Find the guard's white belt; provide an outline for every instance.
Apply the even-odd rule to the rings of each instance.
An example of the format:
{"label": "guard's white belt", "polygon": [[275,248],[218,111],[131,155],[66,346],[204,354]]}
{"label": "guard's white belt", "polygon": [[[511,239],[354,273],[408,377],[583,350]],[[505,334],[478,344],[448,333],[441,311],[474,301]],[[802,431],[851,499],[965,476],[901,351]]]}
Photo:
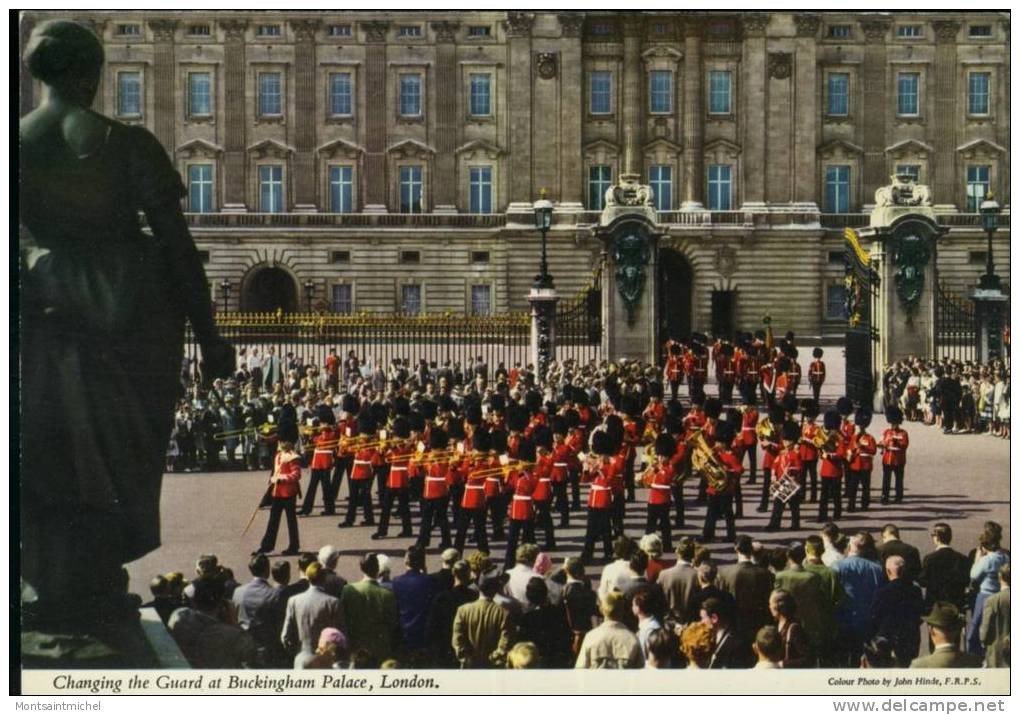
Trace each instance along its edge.
{"label": "guard's white belt", "polygon": [[395,465],[391,466],[391,471],[408,471],[408,466],[404,465],[403,466],[399,465]]}
{"label": "guard's white belt", "polygon": [[467,489],[476,490],[484,490],[484,485],[467,484],[465,488]]}
{"label": "guard's white belt", "polygon": [[746,432],[755,432],[757,428],[751,427],[742,427],[741,431]]}
{"label": "guard's white belt", "polygon": [[554,462],[553,465],[554,468],[566,468],[569,466],[568,463],[562,462]]}
{"label": "guard's white belt", "polygon": [[360,465],[364,466],[365,465],[371,465],[372,463],[371,461],[363,460],[354,460],[353,464],[356,466]]}
{"label": "guard's white belt", "polygon": [[541,478],[537,481],[542,482],[551,482],[551,478]]}
{"label": "guard's white belt", "polygon": [[665,485],[654,483],[650,487],[657,489],[667,490],[671,489],[671,485]]}
{"label": "guard's white belt", "polygon": [[518,500],[532,500],[531,496],[522,495],[518,495],[514,494],[513,499]]}
{"label": "guard's white belt", "polygon": [[331,454],[334,452],[330,449],[315,449],[313,454]]}
{"label": "guard's white belt", "polygon": [[445,477],[436,477],[428,476],[427,478],[426,476],[426,481],[433,481],[444,482],[446,481]]}
{"label": "guard's white belt", "polygon": [[612,488],[603,486],[597,485],[591,485],[591,490],[598,491],[611,491],[611,489]]}

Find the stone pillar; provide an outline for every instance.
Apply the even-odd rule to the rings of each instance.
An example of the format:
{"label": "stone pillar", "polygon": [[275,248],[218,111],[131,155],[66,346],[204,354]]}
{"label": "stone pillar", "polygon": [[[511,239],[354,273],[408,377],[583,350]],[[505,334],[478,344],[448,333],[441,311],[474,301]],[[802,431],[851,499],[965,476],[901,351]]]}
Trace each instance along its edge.
{"label": "stone pillar", "polygon": [[1003,293],[1000,288],[983,289],[979,288],[972,294],[975,310],[977,344],[976,349],[976,359],[982,363],[987,363],[993,359],[1003,357],[1002,333],[1003,329],[1003,316],[1008,314],[1009,308],[1009,296]]}
{"label": "stone pillar", "polygon": [[561,210],[579,211],[583,209],[584,191],[582,156],[583,79],[582,68],[581,33],[584,16],[581,12],[571,12],[558,15],[562,31],[560,43],[560,123],[561,127],[560,142],[560,188],[557,208]]}
{"label": "stone pillar", "polygon": [[891,111],[895,111],[887,93],[887,57],[886,38],[891,22],[888,18],[870,17],[860,23],[868,48],[863,55],[860,79],[862,90],[862,111],[858,112],[861,118],[863,150],[861,204],[870,202],[876,190],[888,182],[885,151],[886,143],[886,112],[869,111],[874,107],[887,107]]}
{"label": "stone pillar", "polygon": [[643,16],[637,14],[627,14],[624,19],[622,110],[624,141],[623,173],[634,175],[644,178],[644,156],[643,156],[646,94],[643,90],[644,80],[642,76],[641,43],[644,26]]}
{"label": "stone pillar", "polygon": [[818,192],[816,155],[812,148],[818,146],[817,133],[819,112],[817,105],[816,76],[817,72],[816,51],[816,39],[821,18],[815,13],[799,13],[794,16],[796,32],[796,51],[794,59],[794,78],[792,92],[794,98],[793,117],[795,124],[795,145],[793,201],[795,210],[818,211],[816,197]]}
{"label": "stone pillar", "polygon": [[535,367],[539,377],[544,378],[550,361],[556,360],[555,341],[556,326],[555,321],[555,314],[558,297],[555,288],[546,288],[532,287],[528,297],[529,304],[531,308],[531,328],[530,333],[529,356],[531,362]]}
{"label": "stone pillar", "polygon": [[174,58],[174,35],[178,21],[162,19],[150,21],[149,25],[154,37],[154,53],[152,89],[154,104],[154,134],[168,152],[173,155],[175,147],[175,122],[176,118],[174,96],[175,98],[174,84],[175,65]]}
{"label": "stone pillar", "polygon": [[703,168],[703,143],[705,111],[703,100],[705,78],[703,74],[702,59],[702,30],[701,19],[695,16],[685,20],[684,29],[684,93],[683,124],[684,184],[684,200],[681,206],[681,210],[699,210],[703,208],[704,186],[706,181]]}
{"label": "stone pillar", "polygon": [[457,91],[458,77],[455,38],[460,22],[433,22],[431,26],[436,34],[436,105],[435,144],[436,148],[435,171],[438,181],[434,182],[434,211],[438,213],[456,212],[458,179],[455,152],[458,142]]}
{"label": "stone pillar", "polygon": [[365,85],[366,89],[364,183],[365,196],[364,211],[370,213],[385,213],[387,209],[386,144],[388,113],[387,104],[387,91],[386,38],[389,22],[368,22],[360,24],[366,33],[365,64]]}
{"label": "stone pillar", "polygon": [[225,34],[224,59],[224,88],[225,106],[230,110],[223,112],[224,129],[223,133],[224,149],[224,194],[223,211],[246,211],[246,173],[247,169],[246,144],[246,133],[248,109],[248,100],[246,90],[245,35],[247,20],[226,20],[218,22]]}
{"label": "stone pillar", "polygon": [[956,39],[962,23],[954,20],[939,20],[932,23],[935,33],[934,80],[927,90],[934,98],[934,113],[931,119],[933,152],[933,199],[936,205],[955,205],[955,199],[959,194],[955,175],[957,102],[956,82],[957,70],[957,54]]}
{"label": "stone pillar", "polygon": [[743,70],[744,101],[742,105],[746,119],[743,123],[744,184],[742,210],[761,210],[765,208],[765,173],[767,140],[766,107],[766,47],[765,32],[769,19],[768,13],[748,13],[742,17],[744,37],[743,58],[742,64]]}
{"label": "stone pillar", "polygon": [[509,117],[509,193],[510,205],[507,212],[530,212],[533,199],[531,170],[532,159],[532,99],[531,32],[534,21],[534,13],[509,10],[505,24],[509,47],[508,83],[509,87],[508,103]]}
{"label": "stone pillar", "polygon": [[294,207],[295,212],[315,212],[317,203],[317,187],[314,150],[316,143],[315,80],[316,68],[316,55],[315,36],[320,23],[316,20],[301,20],[290,23],[295,35],[295,62],[294,67],[295,89],[295,122],[293,167]]}

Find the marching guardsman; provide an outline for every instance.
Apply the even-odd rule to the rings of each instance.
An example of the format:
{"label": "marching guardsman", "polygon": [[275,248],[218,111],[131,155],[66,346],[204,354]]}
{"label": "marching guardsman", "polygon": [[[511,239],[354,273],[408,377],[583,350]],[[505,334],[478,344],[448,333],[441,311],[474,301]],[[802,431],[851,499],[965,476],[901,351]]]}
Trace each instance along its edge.
{"label": "marching guardsman", "polygon": [[[334,499],[334,511],[335,509],[335,501],[340,492],[344,475],[349,474],[353,465],[354,455],[352,451],[345,448],[343,439],[339,439],[336,449],[332,476],[330,481],[331,493]],[[359,410],[359,404],[357,398],[353,395],[349,394],[344,396],[341,405],[340,419],[336,422],[339,438],[354,437],[357,433],[357,423],[356,416]]]}
{"label": "marching guardsman", "polygon": [[664,425],[665,432],[669,435],[674,444],[674,452],[670,459],[670,463],[675,477],[672,486],[672,494],[675,510],[674,527],[679,530],[685,527],[685,507],[683,489],[683,481],[690,473],[689,450],[686,441],[682,421],[684,409],[679,402],[671,403],[670,412]]}
{"label": "marching guardsman", "polygon": [[445,454],[448,444],[448,435],[440,428],[434,427],[430,430],[429,443],[429,451],[418,455],[412,463],[412,468],[423,472],[424,480],[420,532],[417,542],[419,546],[427,549],[430,545],[432,531],[437,525],[440,529],[441,537],[440,549],[450,548],[451,544],[450,526],[448,519],[450,457]]}
{"label": "marching guardsman", "polygon": [[408,418],[398,416],[393,420],[392,429],[394,439],[401,440],[387,450],[385,460],[389,465],[387,479],[381,505],[381,515],[378,531],[372,534],[371,539],[379,539],[387,537],[390,518],[394,502],[397,501],[397,511],[402,523],[402,529],[398,536],[404,539],[413,535],[409,500],[409,487],[410,483],[409,470],[410,462],[415,453]]}
{"label": "marching guardsman", "polygon": [[484,428],[475,429],[472,440],[473,454],[469,461],[453,547],[462,552],[465,544],[469,526],[473,525],[475,544],[480,551],[488,553],[489,548],[486,530],[486,508],[485,485],[490,472],[500,479],[502,473],[501,466],[495,454],[491,449],[491,436]]}
{"label": "marching guardsman", "polygon": [[460,510],[465,486],[466,468],[469,454],[471,450],[472,442],[467,440],[463,421],[455,417],[448,420],[446,430],[451,448],[455,449],[459,459],[455,462],[451,462],[451,468],[449,472],[449,483],[451,522],[455,524],[459,523]]}
{"label": "marching guardsman", "polygon": [[[505,489],[505,482],[502,473],[489,473],[484,482],[486,503],[492,523],[494,540],[502,540],[506,537],[504,525],[507,508],[507,500],[504,493]],[[508,447],[508,437],[506,432],[494,431],[490,433],[490,451],[497,459],[503,455],[507,455]]]}
{"label": "marching guardsman", "polygon": [[692,336],[692,346],[690,352],[690,377],[689,388],[692,399],[697,395],[704,396],[704,388],[708,375],[708,359],[707,336],[695,332]]}
{"label": "marching guardsman", "polygon": [[785,413],[780,406],[774,405],[769,407],[767,416],[758,423],[757,430],[757,436],[763,451],[762,467],[763,477],[763,485],[761,499],[756,511],[760,513],[768,512],[769,497],[772,475],[773,463],[781,448],[781,431]]}
{"label": "marching guardsman", "polygon": [[[570,499],[571,503],[570,510],[577,511],[581,510],[580,497],[580,470],[579,456],[584,450],[587,443],[587,436],[585,427],[581,423],[579,410],[569,410],[564,417],[568,430],[564,442],[569,449],[573,460],[567,460],[570,465],[569,480],[571,491]],[[579,390],[582,395],[583,390]]]}
{"label": "marching guardsman", "polygon": [[569,506],[567,490],[568,482],[572,482],[579,471],[579,464],[574,450],[566,441],[568,426],[567,417],[558,415],[554,415],[550,420],[552,436],[552,442],[550,475],[554,497],[554,506],[560,517],[559,528],[567,528],[569,524]]}
{"label": "marching guardsman", "polygon": [[817,502],[818,474],[817,470],[818,458],[818,449],[815,442],[820,431],[820,428],[816,421],[820,411],[817,401],[813,399],[806,399],[802,404],[802,419],[800,445],[799,450],[803,468],[802,474],[804,479],[805,487],[810,489],[809,499],[811,503]]}
{"label": "marching guardsman", "polygon": [[734,387],[736,383],[737,375],[734,357],[735,353],[734,346],[728,342],[723,342],[719,347],[715,356],[715,372],[719,387],[719,397],[724,404],[732,403]]}
{"label": "marching guardsman", "polygon": [[780,529],[784,509],[789,506],[791,516],[791,530],[800,530],[800,507],[804,492],[804,483],[800,445],[802,437],[802,430],[795,422],[787,421],[783,423],[781,432],[783,448],[774,460],[772,471],[773,476],[772,485],[778,490],[782,484],[788,489],[796,488],[796,492],[784,499],[774,494],[772,514],[766,530],[773,531]]}
{"label": "marching guardsman", "polygon": [[[722,408],[722,403],[718,398],[712,397],[706,397],[704,401],[703,413],[705,419],[700,429],[706,441],[709,446],[714,446],[716,439],[716,429]],[[707,481],[702,474],[698,486],[697,503],[704,503],[707,497]]]}
{"label": "marching guardsman", "polygon": [[790,367],[788,373],[787,393],[796,397],[802,378],[802,372],[799,361],[799,352],[791,343],[789,350]]}
{"label": "marching guardsman", "polygon": [[849,443],[848,452],[847,492],[848,502],[847,510],[852,513],[856,511],[858,490],[860,493],[860,506],[862,510],[867,510],[870,505],[870,488],[873,460],[878,448],[878,444],[874,437],[867,432],[867,428],[870,424],[872,417],[871,411],[862,405],[857,411],[854,418],[855,432]]}
{"label": "marching guardsman", "polygon": [[384,462],[375,444],[376,426],[370,410],[366,404],[359,413],[357,427],[361,444],[354,443],[354,454],[349,481],[348,507],[344,521],[337,525],[341,528],[349,527],[354,525],[357,508],[362,507],[364,520],[361,525],[375,526],[371,493],[371,489],[375,468]]}
{"label": "marching guardsman", "polygon": [[536,455],[535,443],[530,441],[522,443],[517,464],[511,463],[512,468],[507,475],[507,483],[511,493],[511,497],[507,516],[509,521],[507,544],[504,565],[505,569],[511,569],[515,561],[517,547],[522,543],[535,543],[534,521],[535,515],[533,496],[537,481],[531,471]]}
{"label": "marching guardsman", "polygon": [[683,347],[678,343],[670,339],[667,343],[667,351],[668,355],[664,369],[664,376],[670,387],[672,401],[676,401],[678,396],[678,390],[684,374],[683,353]]}
{"label": "marching guardsman", "polygon": [[635,481],[634,466],[636,458],[636,452],[642,438],[643,426],[636,417],[640,410],[636,396],[632,395],[627,395],[621,400],[623,416],[623,453],[625,461],[624,481],[626,489],[626,501],[632,503],[635,499]]}
{"label": "marching guardsman", "polygon": [[907,432],[901,428],[903,417],[902,409],[894,405],[886,408],[886,419],[890,426],[884,432],[881,440],[883,471],[882,494],[881,502],[885,505],[889,503],[891,477],[895,476],[895,503],[901,503],[903,499],[904,488],[903,488],[906,453],[909,446],[909,437]]}
{"label": "marching guardsman", "polygon": [[521,443],[528,441],[523,434],[529,423],[529,415],[526,409],[522,406],[515,402],[510,402],[507,407],[507,424],[509,431],[507,438],[507,453],[511,459],[518,459]]}
{"label": "marching guardsman", "polygon": [[826,367],[822,358],[824,353],[821,347],[815,347],[812,353],[814,359],[809,366],[809,384],[811,388],[814,400],[819,403],[821,389],[825,381],[826,375]]}
{"label": "marching guardsman", "polygon": [[535,464],[531,471],[535,484],[532,496],[534,512],[535,531],[541,527],[545,536],[544,548],[547,552],[555,548],[556,544],[551,509],[553,504],[554,488],[552,475],[553,469],[553,438],[551,430],[546,425],[539,425],[532,431],[532,440],[536,450]]}
{"label": "marching guardsman", "polygon": [[657,382],[651,382],[648,386],[649,401],[641,415],[643,420],[657,432],[661,429],[662,424],[666,414],[666,407],[662,400],[663,394],[663,389],[661,383]]}
{"label": "marching guardsman", "polygon": [[498,431],[503,432],[507,431],[506,420],[506,402],[504,396],[499,393],[495,393],[489,399],[489,413],[487,421],[490,432]]}
{"label": "marching guardsman", "polygon": [[821,486],[818,521],[823,523],[829,521],[829,503],[833,504],[833,519],[839,519],[842,513],[841,494],[841,482],[846,454],[845,441],[840,430],[841,420],[839,412],[831,410],[825,413],[823,425],[827,433],[826,443],[821,447],[819,457],[819,474]]}
{"label": "marching guardsman", "polygon": [[[411,433],[410,438],[413,444],[427,446],[430,435],[430,431],[422,414],[417,411],[411,411],[407,418]],[[424,470],[414,469],[412,460],[409,464],[408,475],[408,494],[410,503],[421,503],[424,485]]]}
{"label": "marching guardsman", "polygon": [[692,398],[691,403],[691,407],[683,418],[683,424],[685,431],[690,431],[703,428],[707,418],[704,412],[703,407],[706,399],[703,394]]}
{"label": "marching guardsman", "polygon": [[628,446],[625,443],[624,427],[621,418],[615,414],[609,414],[605,419],[606,432],[610,439],[614,452],[611,462],[612,469],[610,486],[612,491],[612,497],[611,520],[614,537],[622,535],[624,531],[625,503],[625,477]]}
{"label": "marching guardsman", "polygon": [[[725,420],[732,428],[734,436],[730,445],[730,449],[739,462],[743,465],[743,455],[745,448],[743,434],[743,416],[738,408],[729,408],[726,413]],[[737,519],[744,518],[742,485],[741,480],[737,478],[734,490],[734,511]]]}
{"label": "marching guardsman", "polygon": [[778,377],[775,360],[766,359],[761,362],[758,371],[761,395],[766,406],[770,406],[775,400],[776,381]]}
{"label": "marching guardsman", "polygon": [[845,442],[849,442],[855,431],[854,424],[850,421],[850,417],[854,412],[853,401],[848,397],[844,396],[837,399],[836,411],[839,413],[841,420],[839,427],[839,431]]}
{"label": "marching guardsman", "polygon": [[671,494],[675,477],[671,461],[676,451],[676,442],[668,433],[659,434],[654,444],[655,450],[655,462],[647,467],[642,480],[644,486],[648,488],[647,503],[646,534],[658,532],[662,538],[663,548],[668,552],[672,552],[672,541],[670,519],[670,510]]}
{"label": "marching guardsman", "polygon": [[534,390],[529,390],[525,396],[525,408],[527,412],[527,425],[523,431],[523,435],[526,439],[530,439],[532,433],[537,425],[547,425],[547,416],[543,410],[542,394]]}
{"label": "marching guardsman", "polygon": [[[791,364],[790,358],[785,353],[779,355],[774,362],[774,380],[772,388],[772,395],[774,400],[781,403],[786,397],[789,391],[790,380],[789,375]],[[781,350],[786,351],[790,349],[785,344],[781,346]]]}
{"label": "marching guardsman", "polygon": [[757,434],[757,427],[759,419],[758,409],[752,404],[745,404],[740,407],[741,417],[740,433],[738,437],[741,441],[743,446],[743,454],[747,455],[750,474],[748,484],[755,484],[757,477],[757,447],[758,443]]}
{"label": "marching guardsman", "polygon": [[[387,434],[385,429],[388,425],[389,419],[389,407],[381,402],[372,402],[370,409],[375,428],[380,431],[378,435],[380,441],[385,441]],[[374,465],[374,472],[376,483],[376,492],[378,500],[381,503],[385,488],[386,479],[388,475],[389,467],[384,458],[383,452],[380,448],[377,453],[378,458]]]}
{"label": "marching guardsman", "polygon": [[710,481],[707,488],[708,505],[702,534],[704,544],[713,541],[718,518],[723,518],[726,525],[726,540],[732,543],[736,541],[735,515],[733,509],[733,500],[736,483],[743,471],[743,466],[730,447],[735,434],[733,427],[727,422],[720,422],[717,427],[717,441],[713,449],[718,459],[723,464],[725,477],[722,483]]}
{"label": "marching guardsman", "polygon": [[312,436],[312,455],[310,463],[310,482],[299,514],[306,516],[311,514],[314,506],[315,496],[318,486],[322,485],[324,508],[323,515],[333,515],[335,511],[335,502],[331,490],[330,474],[333,468],[334,456],[339,437],[334,425],[328,421],[324,424],[320,424],[320,419],[328,414],[327,420],[332,417],[332,411],[328,410],[322,413],[319,419],[315,419],[314,427],[325,427]]}
{"label": "marching guardsman", "polygon": [[286,514],[289,544],[283,555],[294,555],[300,552],[300,543],[296,510],[296,501],[300,494],[301,464],[301,455],[294,450],[294,442],[281,439],[274,460],[274,468],[268,493],[271,500],[271,509],[266,530],[258,550],[262,553],[271,553],[274,549],[280,523],[281,511]]}
{"label": "marching guardsman", "polygon": [[605,430],[599,429],[594,431],[591,437],[591,451],[582,473],[582,482],[589,484],[587,520],[584,546],[581,555],[582,562],[589,563],[593,557],[596,542],[601,540],[603,547],[603,556],[608,562],[612,557],[612,540],[610,518],[612,499],[612,482],[614,469],[611,459],[614,450],[610,437]]}

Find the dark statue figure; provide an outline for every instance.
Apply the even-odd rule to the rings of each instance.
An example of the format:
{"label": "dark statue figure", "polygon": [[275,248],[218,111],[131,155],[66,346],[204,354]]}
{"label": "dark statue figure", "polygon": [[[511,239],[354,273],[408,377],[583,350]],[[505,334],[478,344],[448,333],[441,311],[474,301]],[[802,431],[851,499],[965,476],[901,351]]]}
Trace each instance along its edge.
{"label": "dark statue figure", "polygon": [[628,324],[632,325],[634,321],[634,312],[640,300],[644,287],[646,275],[646,268],[651,256],[648,240],[642,235],[632,232],[620,232],[615,238],[613,244],[613,259],[615,266],[615,275],[618,289],[627,310]]}
{"label": "dark statue figure", "polygon": [[[179,383],[185,321],[189,319],[202,346],[205,380],[231,374],[235,351],[216,331],[204,268],[180,208],[184,187],[164,148],[144,127],[124,125],[91,111],[105,54],[94,33],[76,22],[52,21],[37,26],[31,36],[23,59],[34,76],[45,85],[43,103],[20,121],[21,419],[21,587],[22,629],[38,639],[26,642],[26,662],[47,649],[72,661],[86,653],[111,657],[105,664],[138,665],[144,661],[144,648],[139,649],[137,598],[130,596],[123,566],[160,546],[159,502],[165,455]],[[139,212],[144,212],[152,235],[141,231]]]}
{"label": "dark statue figure", "polygon": [[909,317],[916,310],[924,289],[924,273],[931,255],[929,241],[922,236],[913,233],[905,235],[897,236],[892,243],[892,258],[896,268],[894,279],[898,295]]}

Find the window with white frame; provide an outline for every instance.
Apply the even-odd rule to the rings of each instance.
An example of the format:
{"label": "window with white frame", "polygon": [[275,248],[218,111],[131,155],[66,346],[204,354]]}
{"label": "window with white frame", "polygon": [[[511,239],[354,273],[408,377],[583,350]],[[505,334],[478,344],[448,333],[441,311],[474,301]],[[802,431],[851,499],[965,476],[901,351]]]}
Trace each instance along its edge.
{"label": "window with white frame", "polygon": [[193,117],[205,117],[212,115],[212,75],[208,72],[190,72],[188,76],[189,115]]}
{"label": "window with white frame", "polygon": [[671,113],[673,106],[673,73],[669,70],[652,70],[649,75],[649,111],[656,114]]}
{"label": "window with white frame", "polygon": [[411,166],[401,166],[399,170],[399,195],[400,213],[422,213],[423,169],[419,164]]}
{"label": "window with white frame", "polygon": [[283,192],[283,167],[279,165],[261,165],[258,172],[259,180],[259,210],[263,213],[280,213],[284,211]]}
{"label": "window with white frame", "polygon": [[327,29],[327,35],[330,37],[352,37],[352,29],[350,24],[336,24],[334,25],[329,25]]}
{"label": "window with white frame", "polygon": [[329,171],[329,205],[331,213],[348,213],[353,212],[353,168],[349,166],[330,166]]}
{"label": "window with white frame", "polygon": [[896,28],[896,37],[902,39],[915,39],[923,36],[923,26],[916,24],[910,24],[908,25],[898,25]]}
{"label": "window with white frame", "polygon": [[589,76],[590,114],[612,114],[612,73],[608,71],[592,71]]}
{"label": "window with white frame", "polygon": [[491,75],[487,73],[472,73],[470,76],[470,114],[473,116],[490,116],[491,112]]}
{"label": "window with white frame", "polygon": [[981,204],[985,197],[989,193],[991,169],[990,165],[971,165],[967,167],[967,177],[966,208],[968,213],[978,213]]}
{"label": "window with white frame", "polygon": [[825,213],[848,213],[850,209],[850,183],[851,167],[847,165],[827,165],[825,172],[825,191],[824,195]]}
{"label": "window with white frame", "polygon": [[422,29],[420,25],[402,25],[398,27],[398,37],[405,38],[414,38],[422,36]]}
{"label": "window with white frame", "polygon": [[730,114],[732,110],[731,93],[731,83],[732,77],[730,71],[720,70],[714,70],[709,72],[709,114]]}
{"label": "window with white frame", "polygon": [[850,25],[846,24],[839,24],[835,25],[829,25],[827,30],[827,35],[829,38],[842,39],[850,38],[852,34]]}
{"label": "window with white frame", "polygon": [[471,214],[487,214],[492,212],[492,166],[487,166],[469,167],[469,208]]}
{"label": "window with white frame", "polygon": [[276,24],[265,24],[257,26],[256,33],[256,37],[278,37],[282,36],[282,29],[280,25]]}
{"label": "window with white frame", "polygon": [[491,26],[485,25],[473,25],[468,27],[468,38],[487,38],[491,36]]}
{"label": "window with white frame", "polygon": [[350,284],[342,283],[332,285],[331,295],[332,311],[337,314],[345,315],[349,315],[353,313],[353,300],[352,287]]}
{"label": "window with white frame", "polygon": [[422,106],[421,87],[422,79],[420,74],[401,74],[399,77],[399,111],[401,116],[410,117],[419,117],[422,113]]}
{"label": "window with white frame", "polygon": [[667,165],[654,165],[649,167],[649,184],[653,191],[654,202],[656,210],[661,211],[668,211],[672,209],[672,167]]}
{"label": "window with white frame", "polygon": [[919,81],[920,77],[919,73],[913,72],[902,72],[897,75],[897,114],[901,116],[917,116],[919,113]]}
{"label": "window with white frame", "polygon": [[842,320],[846,318],[846,290],[843,283],[831,283],[826,286],[825,319],[830,320]]}
{"label": "window with white frame", "polygon": [[708,168],[708,191],[707,202],[709,210],[724,211],[731,210],[732,202],[732,165],[724,164],[710,164]]}
{"label": "window with white frame", "polygon": [[258,77],[258,104],[260,116],[282,116],[282,76],[280,72],[259,72]]}
{"label": "window with white frame", "polygon": [[491,286],[488,284],[475,284],[471,286],[471,303],[470,307],[471,315],[478,316],[487,316],[491,314]]}
{"label": "window with white frame", "polygon": [[588,195],[589,195],[588,208],[591,210],[602,210],[605,205],[605,194],[612,184],[612,168],[608,165],[596,165],[589,168]]}
{"label": "window with white frame", "polygon": [[194,24],[188,26],[187,35],[191,37],[207,37],[211,36],[211,26],[208,24]]}
{"label": "window with white frame", "polygon": [[974,38],[986,38],[992,36],[992,26],[987,24],[983,25],[970,25],[968,29],[968,36]]}
{"label": "window with white frame", "polygon": [[417,284],[406,284],[401,286],[401,312],[406,315],[413,316],[421,314],[421,285]]}
{"label": "window with white frame", "polygon": [[915,183],[920,183],[920,174],[921,166],[918,164],[897,164],[895,168],[895,173],[898,175],[903,175],[910,176]]}
{"label": "window with white frame", "polygon": [[117,37],[141,37],[141,26],[137,24],[117,24],[115,33]]}
{"label": "window with white frame", "polygon": [[351,116],[353,112],[351,72],[339,72],[329,74],[329,104],[331,116]]}
{"label": "window with white frame", "polygon": [[971,72],[968,76],[968,114],[980,116],[989,114],[989,95],[990,73],[986,72]]}
{"label": "window with white frame", "polygon": [[188,181],[188,212],[205,213],[213,211],[213,164],[190,164],[187,171]]}
{"label": "window with white frame", "polygon": [[117,74],[117,114],[121,117],[140,117],[142,113],[142,99],[141,72],[135,71],[124,71]]}
{"label": "window with white frame", "polygon": [[834,72],[827,75],[828,79],[827,86],[828,93],[827,102],[827,114],[830,116],[847,116],[849,113],[849,73]]}

